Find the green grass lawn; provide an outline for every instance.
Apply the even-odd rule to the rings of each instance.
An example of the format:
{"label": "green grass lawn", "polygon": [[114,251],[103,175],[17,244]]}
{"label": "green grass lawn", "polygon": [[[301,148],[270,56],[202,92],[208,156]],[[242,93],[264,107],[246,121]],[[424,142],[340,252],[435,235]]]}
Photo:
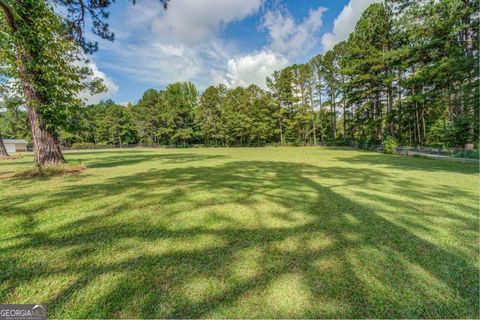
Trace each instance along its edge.
{"label": "green grass lawn", "polygon": [[[239,318],[317,318],[404,317],[477,318],[479,313],[479,177],[477,165],[394,156],[353,150],[316,148],[271,148],[219,149],[150,149],[67,153],[68,160],[86,165],[88,169],[83,174],[60,177],[0,179],[0,303],[48,303],[50,318]],[[31,156],[18,160],[0,162],[0,175],[31,166]]]}

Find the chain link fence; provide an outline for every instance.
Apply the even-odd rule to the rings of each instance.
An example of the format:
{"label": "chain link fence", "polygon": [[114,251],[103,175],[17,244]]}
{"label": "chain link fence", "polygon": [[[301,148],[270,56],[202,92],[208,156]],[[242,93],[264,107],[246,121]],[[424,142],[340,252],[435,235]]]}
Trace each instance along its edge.
{"label": "chain link fence", "polygon": [[[413,156],[430,158],[440,160],[448,160],[468,162],[479,162],[480,156],[480,150],[478,149],[451,148],[439,147],[406,146],[397,146],[396,151],[397,154],[407,156]],[[378,152],[383,152],[385,148],[381,145],[372,145],[352,143],[353,148],[366,150]]]}

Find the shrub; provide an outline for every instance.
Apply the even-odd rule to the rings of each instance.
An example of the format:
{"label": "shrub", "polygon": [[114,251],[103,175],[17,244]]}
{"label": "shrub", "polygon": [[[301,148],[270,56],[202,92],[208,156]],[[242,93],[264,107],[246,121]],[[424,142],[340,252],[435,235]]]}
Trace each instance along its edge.
{"label": "shrub", "polygon": [[76,142],[71,145],[71,149],[91,149],[95,148],[95,144],[94,143],[84,142]]}
{"label": "shrub", "polygon": [[398,145],[398,144],[395,138],[389,136],[385,138],[382,144],[383,145],[384,153],[389,154],[394,154]]}

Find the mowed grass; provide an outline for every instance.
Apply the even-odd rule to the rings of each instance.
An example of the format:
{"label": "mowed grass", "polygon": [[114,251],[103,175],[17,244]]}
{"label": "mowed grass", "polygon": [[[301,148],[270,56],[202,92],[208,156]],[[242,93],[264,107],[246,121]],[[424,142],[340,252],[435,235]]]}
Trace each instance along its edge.
{"label": "mowed grass", "polygon": [[[84,173],[60,177],[0,179],[0,303],[48,303],[50,318],[329,318],[400,317],[477,318],[479,313],[479,177],[477,165],[393,156],[350,150],[319,148],[270,148],[220,149],[150,149],[67,153],[67,159],[88,167]],[[0,175],[31,166],[32,157],[0,162]]]}

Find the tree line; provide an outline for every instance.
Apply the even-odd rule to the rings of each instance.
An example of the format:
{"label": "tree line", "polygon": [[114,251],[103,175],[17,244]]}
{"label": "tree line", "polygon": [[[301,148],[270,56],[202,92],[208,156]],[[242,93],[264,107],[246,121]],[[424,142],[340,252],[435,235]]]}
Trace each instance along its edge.
{"label": "tree line", "polygon": [[[75,109],[69,114],[68,125],[58,126],[56,131],[61,142],[67,145],[77,143],[110,144],[129,144],[136,143],[174,145],[198,144],[232,146],[249,146],[273,143],[302,145],[363,143],[368,144],[379,144],[388,138],[406,145],[437,145],[471,148],[478,146],[479,122],[478,0],[400,1],[388,0],[382,3],[373,4],[366,9],[347,40],[339,43],[332,49],[311,59],[308,63],[292,65],[275,72],[266,79],[267,91],[256,86],[229,88],[223,85],[209,86],[201,95],[193,83],[174,83],[162,90],[148,89],[136,105],[120,106],[110,101]],[[9,133],[7,115],[2,120],[2,131]],[[23,121],[18,112],[9,114]]]}

